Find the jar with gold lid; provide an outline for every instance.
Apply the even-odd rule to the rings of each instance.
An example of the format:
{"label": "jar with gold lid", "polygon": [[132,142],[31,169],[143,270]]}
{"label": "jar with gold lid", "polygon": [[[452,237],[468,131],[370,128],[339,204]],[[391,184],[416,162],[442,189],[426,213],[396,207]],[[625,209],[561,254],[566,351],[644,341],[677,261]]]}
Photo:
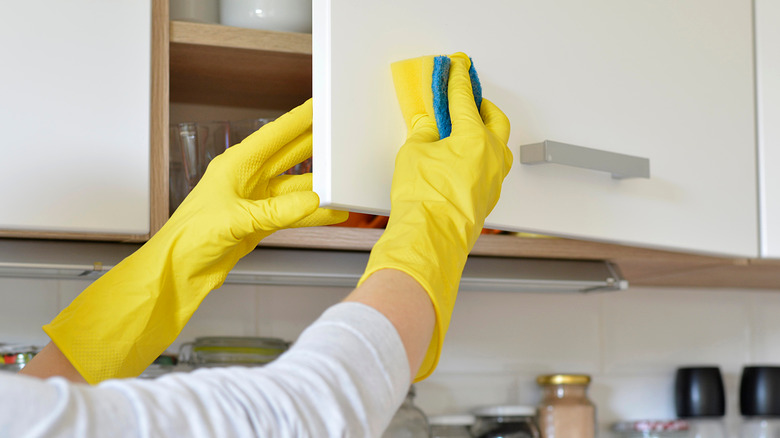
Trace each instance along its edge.
{"label": "jar with gold lid", "polygon": [[554,374],[538,376],[537,383],[542,389],[542,399],[537,408],[537,415],[542,438],[594,438],[596,434],[596,409],[594,404],[588,399],[587,390],[591,380],[589,375],[575,374]]}

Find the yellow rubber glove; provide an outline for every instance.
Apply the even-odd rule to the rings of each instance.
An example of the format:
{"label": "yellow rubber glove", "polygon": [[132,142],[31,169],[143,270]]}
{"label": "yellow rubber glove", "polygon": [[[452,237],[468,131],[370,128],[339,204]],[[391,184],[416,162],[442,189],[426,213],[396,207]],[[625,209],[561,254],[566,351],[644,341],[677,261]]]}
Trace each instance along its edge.
{"label": "yellow rubber glove", "polygon": [[506,145],[510,130],[509,120],[493,103],[483,99],[480,112],[476,108],[469,74],[470,60],[465,54],[459,53],[451,56],[448,93],[450,114],[453,128],[450,136],[440,141],[434,119],[423,99],[404,94],[411,93],[430,93],[430,82],[421,87],[410,87],[408,83],[430,76],[430,64],[425,58],[403,62],[401,68],[394,68],[394,79],[402,110],[410,127],[406,141],[397,155],[391,190],[391,212],[387,228],[373,249],[361,283],[378,270],[390,268],[405,272],[417,280],[430,295],[436,314],[436,324],[430,345],[415,381],[422,380],[431,374],[436,367],[455,301],[460,280],[467,257],[478,237],[487,217],[498,201],[502,184],[512,165],[512,154]]}
{"label": "yellow rubber glove", "polygon": [[311,156],[312,138],[312,106],[310,100],[256,132],[212,161],[201,180],[168,221],[147,243],[88,287],[44,329],[54,342],[86,380],[93,384],[106,379],[137,376],[172,343],[207,294],[221,285],[238,260],[255,248],[260,240],[279,229],[330,224],[345,221],[348,213],[318,209],[319,197],[311,190],[311,175],[278,175]]}

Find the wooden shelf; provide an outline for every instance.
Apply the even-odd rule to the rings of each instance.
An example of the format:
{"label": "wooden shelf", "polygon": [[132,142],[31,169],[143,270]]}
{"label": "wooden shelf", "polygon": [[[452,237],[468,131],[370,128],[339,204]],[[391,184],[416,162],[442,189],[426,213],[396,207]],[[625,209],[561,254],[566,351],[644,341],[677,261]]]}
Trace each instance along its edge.
{"label": "wooden shelf", "polygon": [[[634,286],[780,289],[780,261],[758,260],[716,257],[567,239],[518,237],[511,235],[481,235],[472,252],[473,255],[528,258],[608,260],[618,265],[626,279]],[[358,251],[369,251],[384,230],[336,227],[320,227],[279,231],[262,241],[260,246],[273,247]]]}
{"label": "wooden shelf", "polygon": [[170,26],[170,100],[176,102],[287,110],[299,104],[312,96],[312,85],[311,34],[304,34],[255,30],[218,25],[171,21]]}

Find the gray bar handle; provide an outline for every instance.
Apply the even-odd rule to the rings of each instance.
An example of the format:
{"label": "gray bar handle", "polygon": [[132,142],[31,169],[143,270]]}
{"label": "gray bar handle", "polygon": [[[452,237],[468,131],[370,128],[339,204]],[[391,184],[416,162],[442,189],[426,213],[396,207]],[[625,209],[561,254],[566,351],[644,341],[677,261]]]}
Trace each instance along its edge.
{"label": "gray bar handle", "polygon": [[522,164],[556,163],[595,170],[609,172],[614,179],[635,178],[650,178],[650,166],[649,159],[595,149],[552,141],[546,140],[541,143],[530,144],[521,146],[521,154],[520,159]]}

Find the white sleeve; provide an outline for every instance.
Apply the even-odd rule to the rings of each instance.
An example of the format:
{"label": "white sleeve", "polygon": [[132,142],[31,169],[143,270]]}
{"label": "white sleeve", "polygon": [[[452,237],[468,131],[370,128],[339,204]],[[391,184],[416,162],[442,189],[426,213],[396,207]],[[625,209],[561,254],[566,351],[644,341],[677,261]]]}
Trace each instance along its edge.
{"label": "white sleeve", "polygon": [[61,437],[165,437],[379,437],[406,395],[411,377],[404,348],[397,331],[381,313],[365,304],[341,303],[330,308],[302,334],[292,348],[274,362],[262,368],[219,368],[167,375],[154,380],[110,380],[94,386],[71,384],[60,378],[45,380],[0,373],[0,436]]}

